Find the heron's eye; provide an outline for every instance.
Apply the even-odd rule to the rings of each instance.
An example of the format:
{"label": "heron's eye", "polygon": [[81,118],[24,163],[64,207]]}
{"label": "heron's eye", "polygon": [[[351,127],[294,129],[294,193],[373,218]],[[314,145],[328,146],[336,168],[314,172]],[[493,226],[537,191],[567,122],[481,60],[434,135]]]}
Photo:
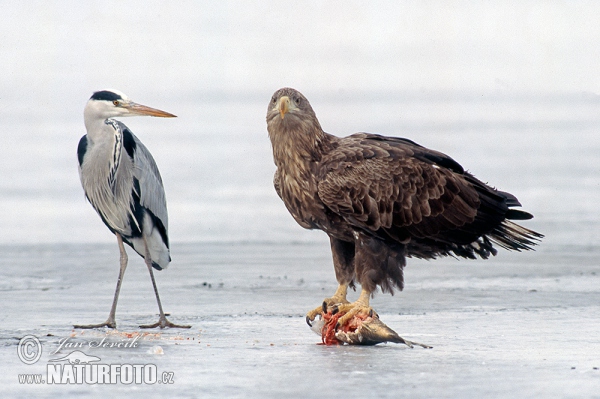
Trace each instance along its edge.
{"label": "heron's eye", "polygon": [[118,106],[119,105],[119,101],[117,100],[113,100],[113,105]]}

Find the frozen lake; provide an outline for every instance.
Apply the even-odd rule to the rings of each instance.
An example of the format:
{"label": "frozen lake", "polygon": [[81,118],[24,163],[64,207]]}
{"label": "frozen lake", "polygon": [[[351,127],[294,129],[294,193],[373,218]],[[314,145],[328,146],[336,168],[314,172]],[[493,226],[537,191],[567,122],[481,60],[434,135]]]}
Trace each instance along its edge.
{"label": "frozen lake", "polygon": [[[151,397],[279,397],[334,396],[342,390],[344,397],[593,397],[598,394],[600,308],[598,247],[569,253],[569,246],[547,248],[531,254],[503,254],[487,262],[461,262],[450,260],[431,262],[411,261],[406,270],[407,289],[393,297],[378,294],[372,302],[383,320],[404,337],[434,346],[430,350],[390,344],[373,347],[324,347],[304,323],[304,312],[335,289],[327,245],[254,243],[238,244],[195,244],[174,244],[178,261],[157,277],[164,304],[173,321],[192,325],[191,330],[152,330],[133,348],[92,347],[106,337],[108,342],[131,342],[139,323],[154,322],[157,308],[142,259],[134,259],[126,276],[117,313],[118,332],[72,330],[71,324],[103,321],[108,313],[116,276],[116,247],[108,245],[32,245],[2,248],[3,258],[1,299],[4,304],[0,349],[3,361],[0,376],[4,396],[35,397],[117,396],[128,395]],[[173,384],[93,385],[82,384],[20,385],[17,379],[21,373],[42,373],[45,379],[48,362],[74,351],[59,345],[59,341],[84,344],[83,352],[108,364],[154,364],[159,372],[173,372]],[[38,364],[23,365],[16,355],[17,341],[30,333],[42,341],[43,353]],[[157,345],[164,354],[155,354]]]}

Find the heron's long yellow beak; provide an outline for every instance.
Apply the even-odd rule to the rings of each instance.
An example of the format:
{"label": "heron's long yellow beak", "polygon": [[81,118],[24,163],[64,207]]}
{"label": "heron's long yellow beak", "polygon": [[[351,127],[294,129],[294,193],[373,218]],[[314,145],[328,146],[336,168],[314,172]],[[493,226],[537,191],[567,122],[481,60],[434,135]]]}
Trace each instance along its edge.
{"label": "heron's long yellow beak", "polygon": [[166,117],[164,118],[176,117],[176,115],[160,110],[139,104],[132,102],[127,103],[122,106],[129,110],[132,114],[139,115],[145,115],[157,117]]}
{"label": "heron's long yellow beak", "polygon": [[282,96],[279,101],[278,108],[280,113],[281,119],[284,119],[285,114],[289,111],[290,105],[290,100],[288,96]]}

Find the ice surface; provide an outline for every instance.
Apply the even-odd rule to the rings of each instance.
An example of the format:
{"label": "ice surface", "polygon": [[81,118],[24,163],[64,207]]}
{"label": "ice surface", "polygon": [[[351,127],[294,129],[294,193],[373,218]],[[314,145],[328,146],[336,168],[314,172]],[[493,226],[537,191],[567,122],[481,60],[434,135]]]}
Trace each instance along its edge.
{"label": "ice surface", "polygon": [[[293,244],[247,243],[243,244],[182,244],[172,247],[177,259],[169,269],[156,273],[163,304],[172,321],[193,324],[190,330],[139,331],[137,324],[156,321],[156,307],[147,271],[140,257],[132,256],[124,281],[117,314],[118,332],[103,330],[74,330],[71,324],[103,321],[108,313],[118,268],[117,246],[93,245],[3,246],[0,299],[3,304],[0,355],[3,360],[0,373],[3,396],[74,397],[84,394],[99,397],[126,395],[132,397],[304,397],[314,393],[325,397],[344,392],[344,397],[590,397],[597,395],[600,363],[600,304],[600,271],[597,248],[573,260],[563,248],[520,254],[502,252],[494,259],[476,262],[447,259],[430,262],[410,260],[406,271],[407,289],[393,296],[377,294],[372,303],[384,321],[405,338],[434,346],[429,350],[392,344],[373,347],[319,346],[320,339],[306,326],[303,314],[336,289],[327,244]],[[84,348],[86,355],[101,357],[103,363],[126,364],[156,364],[158,372],[173,372],[174,384],[162,385],[22,385],[17,382],[20,373],[44,373],[49,360],[71,352],[64,347],[56,354],[61,338],[87,345],[107,337],[108,342],[121,342],[141,333],[137,348]],[[43,345],[43,357],[34,365],[24,365],[17,356],[17,341],[28,333],[39,337]]]}

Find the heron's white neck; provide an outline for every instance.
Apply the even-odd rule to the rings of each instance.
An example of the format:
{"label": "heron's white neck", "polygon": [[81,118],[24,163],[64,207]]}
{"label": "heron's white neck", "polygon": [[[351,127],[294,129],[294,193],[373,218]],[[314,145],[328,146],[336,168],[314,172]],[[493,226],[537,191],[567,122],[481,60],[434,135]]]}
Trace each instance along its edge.
{"label": "heron's white neck", "polygon": [[114,106],[111,102],[90,100],[87,103],[84,109],[84,122],[88,136],[92,141],[97,140],[108,133],[112,133],[110,128],[106,121],[109,119],[117,117],[122,117],[131,116],[124,110]]}
{"label": "heron's white neck", "polygon": [[106,121],[110,116],[103,112],[100,111],[91,100],[84,109],[84,123],[86,128],[88,139],[94,142],[102,141],[110,138],[111,140],[114,133],[110,125],[106,125]]}

